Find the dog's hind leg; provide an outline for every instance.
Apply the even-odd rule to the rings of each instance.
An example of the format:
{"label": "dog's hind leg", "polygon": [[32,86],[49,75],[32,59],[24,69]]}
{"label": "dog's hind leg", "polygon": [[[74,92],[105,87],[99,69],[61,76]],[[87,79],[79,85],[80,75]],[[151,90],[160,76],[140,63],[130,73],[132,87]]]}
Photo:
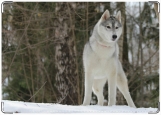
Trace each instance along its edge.
{"label": "dog's hind leg", "polygon": [[106,82],[106,81],[105,77],[104,79],[94,79],[93,87],[92,88],[94,93],[97,97],[98,101],[98,105],[99,105],[103,106],[104,100],[103,92],[103,88]]}
{"label": "dog's hind leg", "polygon": [[126,100],[128,104],[128,106],[136,108],[136,107],[133,101],[129,92],[127,79],[125,74],[122,68],[121,64],[118,66],[120,66],[118,75],[117,80],[117,86],[118,88],[121,92]]}

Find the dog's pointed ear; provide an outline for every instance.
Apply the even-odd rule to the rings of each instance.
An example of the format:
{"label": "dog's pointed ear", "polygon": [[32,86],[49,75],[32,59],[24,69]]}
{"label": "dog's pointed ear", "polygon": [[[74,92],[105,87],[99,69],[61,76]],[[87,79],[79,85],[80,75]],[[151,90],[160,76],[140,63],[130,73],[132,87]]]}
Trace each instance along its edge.
{"label": "dog's pointed ear", "polygon": [[101,18],[103,20],[107,20],[110,16],[109,10],[106,10],[103,14]]}
{"label": "dog's pointed ear", "polygon": [[121,24],[121,13],[122,12],[118,11],[116,16],[116,20],[117,18]]}

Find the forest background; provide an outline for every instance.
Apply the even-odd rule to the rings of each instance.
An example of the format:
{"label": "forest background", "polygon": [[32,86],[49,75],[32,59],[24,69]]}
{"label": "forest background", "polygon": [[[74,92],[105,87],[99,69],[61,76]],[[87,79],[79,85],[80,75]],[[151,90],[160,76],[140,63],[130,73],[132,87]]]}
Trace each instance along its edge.
{"label": "forest background", "polygon": [[[158,107],[159,97],[159,22],[154,8],[154,4],[150,2],[15,2],[11,3],[3,3],[2,24],[2,100],[13,100],[31,102],[56,103],[72,105],[78,105],[82,104],[84,93],[84,73],[82,59],[83,49],[86,42],[88,41],[94,26],[100,18],[104,11],[108,9],[114,16],[119,9],[122,15],[123,33],[118,42],[120,49],[120,53],[119,57],[127,76],[130,93],[137,107]],[[117,105],[125,105],[127,104],[122,94],[117,90]],[[104,94],[106,101],[108,98],[108,84],[106,83],[104,90]],[[92,93],[92,99],[91,104],[96,104],[97,100],[96,96]]]}

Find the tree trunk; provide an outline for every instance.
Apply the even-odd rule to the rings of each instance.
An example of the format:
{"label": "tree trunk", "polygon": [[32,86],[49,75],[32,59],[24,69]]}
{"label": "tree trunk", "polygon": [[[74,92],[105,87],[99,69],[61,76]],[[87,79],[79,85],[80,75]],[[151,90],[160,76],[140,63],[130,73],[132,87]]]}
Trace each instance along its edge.
{"label": "tree trunk", "polygon": [[[141,101],[140,99],[141,103],[140,103],[142,107],[144,103],[143,104],[144,100],[144,95],[143,97],[144,93],[144,88],[143,90],[144,86],[144,83],[143,85],[144,80],[143,75],[143,50],[142,46],[143,40],[143,33],[142,35],[143,31],[142,29],[143,27],[142,26],[143,22],[143,18],[144,17],[140,16],[140,20],[138,21],[140,21],[139,26],[140,35],[139,38],[139,42],[140,56],[140,60],[141,64],[140,67],[141,65],[140,70],[140,77],[141,83],[140,87],[141,91],[140,97]],[[139,1],[139,12],[141,16],[141,4]]]}
{"label": "tree trunk", "polygon": [[154,9],[156,13],[158,20],[159,22],[159,16],[158,7],[159,1],[158,3],[154,3]]}
{"label": "tree trunk", "polygon": [[75,39],[74,30],[74,19],[73,13],[71,13],[72,8],[75,8],[75,4],[73,3],[56,3],[56,15],[57,19],[55,19],[55,27],[56,25],[55,33],[55,37],[58,41],[57,45],[56,43],[55,57],[56,69],[57,69],[56,78],[56,86],[60,94],[58,97],[61,97],[57,100],[58,102],[59,103],[66,104],[75,105],[80,103],[79,96],[79,79],[77,66],[76,51]]}
{"label": "tree trunk", "polygon": [[[125,14],[125,2],[117,2],[117,6],[119,12],[120,9],[121,13],[121,21],[123,29],[122,30],[122,34],[118,41],[119,49],[119,59],[122,64],[123,60],[122,60],[124,55],[123,52],[124,52],[123,49],[123,43],[127,42],[123,40],[127,40],[123,38],[125,37],[124,33],[125,35],[124,29],[125,31],[125,25],[126,27],[125,22],[125,17],[126,19]],[[119,90],[118,89],[117,96],[117,104],[120,104],[118,105],[122,104],[121,105],[124,104],[125,104],[125,100],[123,96]]]}
{"label": "tree trunk", "polygon": [[124,26],[124,33],[123,46],[123,53],[122,57],[123,65],[125,72],[126,72],[129,67],[129,63],[128,54],[128,45],[127,41],[128,43],[127,39],[127,35],[126,22],[126,14],[124,17],[125,21]]}
{"label": "tree trunk", "polygon": [[118,2],[117,4],[118,12],[120,9],[121,13],[121,21],[123,29],[122,30],[122,34],[118,41],[119,49],[119,59],[122,63],[123,51],[123,47],[124,35],[124,31],[125,17],[125,2]]}

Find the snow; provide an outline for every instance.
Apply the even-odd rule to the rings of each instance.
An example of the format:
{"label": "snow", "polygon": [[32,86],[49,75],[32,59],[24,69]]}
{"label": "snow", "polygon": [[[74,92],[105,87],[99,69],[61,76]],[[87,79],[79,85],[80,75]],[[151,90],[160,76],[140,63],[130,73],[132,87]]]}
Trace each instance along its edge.
{"label": "snow", "polygon": [[75,106],[71,105],[65,105],[50,103],[34,103],[28,102],[16,101],[2,100],[2,105],[1,103],[2,108],[2,112],[7,113],[41,113],[150,113],[148,112],[155,113],[159,109],[155,108],[134,108],[127,106],[123,105],[109,106],[103,106],[93,105],[85,106],[79,105]]}

